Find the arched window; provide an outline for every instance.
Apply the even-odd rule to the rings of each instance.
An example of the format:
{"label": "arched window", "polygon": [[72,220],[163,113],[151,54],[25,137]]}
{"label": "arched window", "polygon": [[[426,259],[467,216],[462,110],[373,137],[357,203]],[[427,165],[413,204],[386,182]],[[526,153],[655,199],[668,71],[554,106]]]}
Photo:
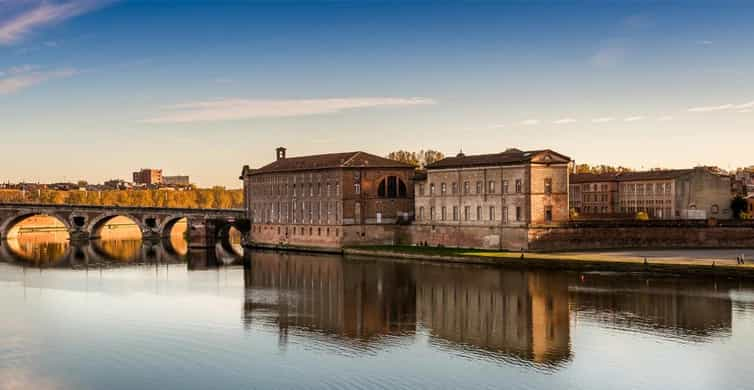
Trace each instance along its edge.
{"label": "arched window", "polygon": [[381,180],[378,186],[378,196],[384,198],[401,198],[406,197],[407,189],[406,185],[401,179],[396,176],[389,176]]}

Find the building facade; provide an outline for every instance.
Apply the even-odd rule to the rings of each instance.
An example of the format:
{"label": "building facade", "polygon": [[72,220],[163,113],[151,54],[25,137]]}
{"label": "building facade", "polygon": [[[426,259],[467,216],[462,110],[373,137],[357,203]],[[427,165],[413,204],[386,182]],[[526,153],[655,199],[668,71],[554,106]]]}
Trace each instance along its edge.
{"label": "building facade", "polygon": [[463,154],[441,160],[426,167],[426,176],[418,177],[414,185],[416,218],[412,230],[412,242],[417,244],[504,249],[518,249],[527,247],[527,233],[530,226],[544,226],[567,222],[569,218],[568,199],[570,158],[550,150],[528,151],[509,149],[502,153],[467,156]]}
{"label": "building facade", "polygon": [[133,172],[133,181],[135,184],[148,185],[157,185],[162,184],[163,178],[161,169],[140,169],[139,171]]}
{"label": "building facade", "polygon": [[164,176],[162,179],[162,184],[169,186],[190,186],[190,180],[189,176],[181,175],[176,176]]}
{"label": "building facade", "polygon": [[731,195],[731,177],[706,167],[698,167],[693,169],[648,171],[642,172],[624,172],[603,175],[577,174],[571,176],[570,193],[570,207],[584,218],[597,217],[606,214],[622,214],[630,218],[640,212],[644,212],[652,219],[704,219],[708,218],[729,219],[733,217],[730,209]]}
{"label": "building facade", "polygon": [[315,248],[339,248],[348,244],[395,243],[399,224],[410,221],[413,216],[413,187],[410,183],[415,170],[412,166],[363,152],[337,153],[290,158],[286,156],[286,149],[281,147],[276,150],[276,161],[257,169],[244,168],[242,175],[247,213],[252,225],[249,238],[254,244],[264,246],[285,246]]}

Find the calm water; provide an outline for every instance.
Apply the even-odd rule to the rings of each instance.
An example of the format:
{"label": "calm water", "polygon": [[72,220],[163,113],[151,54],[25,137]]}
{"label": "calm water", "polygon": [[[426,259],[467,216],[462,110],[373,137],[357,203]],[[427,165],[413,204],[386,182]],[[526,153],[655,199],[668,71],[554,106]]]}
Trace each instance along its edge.
{"label": "calm water", "polygon": [[180,237],[159,245],[144,245],[138,241],[95,242],[84,246],[70,246],[67,242],[31,240],[2,243],[0,257],[0,389],[187,389],[294,388],[393,389],[407,388],[606,389],[754,389],[754,286],[724,280],[660,279],[634,275],[561,273],[345,259],[338,256],[244,251],[232,244],[206,251],[188,252]]}

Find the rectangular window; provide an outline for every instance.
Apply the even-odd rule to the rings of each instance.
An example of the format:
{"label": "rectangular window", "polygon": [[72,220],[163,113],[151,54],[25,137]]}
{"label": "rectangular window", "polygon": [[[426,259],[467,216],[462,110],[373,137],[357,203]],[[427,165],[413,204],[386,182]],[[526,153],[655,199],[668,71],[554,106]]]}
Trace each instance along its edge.
{"label": "rectangular window", "polygon": [[421,184],[419,186],[419,193],[422,197],[424,194],[424,186],[425,185]]}
{"label": "rectangular window", "polygon": [[495,219],[495,208],[494,206],[490,206],[489,209],[489,219],[490,221],[494,221]]}
{"label": "rectangular window", "polygon": [[507,180],[503,180],[502,185],[502,190],[505,194],[509,193],[509,189],[508,182]]}
{"label": "rectangular window", "polygon": [[452,185],[452,194],[457,194],[457,183],[453,182]]}
{"label": "rectangular window", "polygon": [[469,182],[467,181],[466,180],[463,184],[463,190],[464,194],[468,194],[469,192]]}
{"label": "rectangular window", "polygon": [[355,183],[354,186],[354,193],[358,195],[361,191],[361,187],[359,183]]}
{"label": "rectangular window", "polygon": [[545,194],[550,195],[552,192],[552,179],[550,178],[545,178],[544,181],[544,190]]}
{"label": "rectangular window", "polygon": [[477,221],[481,221],[482,219],[482,208],[481,206],[477,206],[476,213],[476,219]]}
{"label": "rectangular window", "polygon": [[445,195],[446,193],[447,188],[446,183],[441,183],[441,195]]}
{"label": "rectangular window", "polygon": [[521,221],[522,217],[521,207],[516,207],[516,221]]}
{"label": "rectangular window", "polygon": [[508,208],[507,206],[503,206],[502,211],[502,219],[503,223],[508,223]]}
{"label": "rectangular window", "polygon": [[467,221],[470,219],[470,206],[465,206],[464,209],[464,220]]}
{"label": "rectangular window", "polygon": [[435,187],[434,183],[431,183],[430,186],[430,195],[434,195],[435,191]]}
{"label": "rectangular window", "polygon": [[458,221],[459,217],[458,212],[458,206],[453,206],[453,221]]}
{"label": "rectangular window", "polygon": [[419,209],[419,214],[418,219],[421,220],[419,221],[424,220],[424,208],[422,205]]}
{"label": "rectangular window", "polygon": [[435,220],[435,207],[430,207],[430,220]]}
{"label": "rectangular window", "polygon": [[550,206],[546,206],[545,209],[545,222],[547,223],[551,223],[552,221],[552,207]]}
{"label": "rectangular window", "polygon": [[482,192],[482,183],[478,181],[477,183],[476,181],[476,193],[479,194]]}
{"label": "rectangular window", "polygon": [[489,181],[488,186],[488,192],[492,194],[493,193],[495,193],[495,181]]}
{"label": "rectangular window", "polygon": [[517,193],[521,193],[522,191],[522,183],[521,179],[517,179],[515,182],[515,192]]}
{"label": "rectangular window", "polygon": [[441,220],[444,221],[445,221],[447,216],[446,213],[446,207],[444,206],[442,206],[441,211]]}

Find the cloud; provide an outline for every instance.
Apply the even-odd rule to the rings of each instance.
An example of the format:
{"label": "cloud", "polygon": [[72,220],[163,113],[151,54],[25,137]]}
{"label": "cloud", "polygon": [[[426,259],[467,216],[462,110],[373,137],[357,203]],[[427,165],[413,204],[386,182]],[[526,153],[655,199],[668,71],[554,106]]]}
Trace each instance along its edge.
{"label": "cloud", "polygon": [[559,119],[552,122],[554,124],[568,124],[576,122],[576,120],[572,118],[561,118],[563,119]]}
{"label": "cloud", "polygon": [[256,118],[283,117],[290,117],[337,113],[346,110],[387,106],[411,106],[436,104],[435,100],[421,97],[405,98],[379,97],[365,97],[361,98],[331,98],[309,99],[270,100],[224,99],[186,103],[163,107],[164,114],[140,121],[144,123],[184,123],[214,121],[236,120]]}
{"label": "cloud", "polygon": [[713,43],[713,42],[709,40],[697,40],[695,43],[698,45],[702,45],[706,46],[714,44]]}
{"label": "cloud", "polygon": [[0,45],[10,45],[19,41],[36,29],[64,21],[95,9],[103,5],[106,2],[102,0],[72,0],[60,3],[40,2],[35,2],[31,8],[27,7],[11,17],[4,20],[0,21]]}
{"label": "cloud", "polygon": [[741,110],[743,109],[754,108],[754,101],[750,101],[750,102],[738,104],[731,104],[731,103],[713,106],[705,106],[695,107],[687,109],[688,112],[703,112],[726,111]]}
{"label": "cloud", "polygon": [[592,122],[595,123],[603,123],[610,122],[615,120],[615,118],[611,117],[599,117],[601,118],[596,118],[592,119]]}
{"label": "cloud", "polygon": [[602,68],[615,66],[622,62],[625,56],[626,52],[625,48],[619,47],[606,47],[598,50],[595,54],[591,56],[589,61],[593,66]]}
{"label": "cloud", "polygon": [[540,123],[540,121],[536,119],[528,119],[521,122],[520,123],[521,125],[528,126],[536,125]]}
{"label": "cloud", "polygon": [[632,117],[627,117],[623,119],[626,122],[630,122],[639,121],[645,118],[642,116],[630,116]]}
{"label": "cloud", "polygon": [[25,65],[18,67],[13,67],[4,72],[0,72],[0,95],[8,95],[39,84],[49,80],[70,77],[78,73],[73,69],[63,69],[44,71],[46,70],[39,70],[39,66]]}
{"label": "cloud", "polygon": [[667,116],[662,116],[657,119],[660,121],[670,121],[674,119],[673,116],[665,115]]}
{"label": "cloud", "polygon": [[489,129],[497,129],[504,128],[507,126],[504,124],[493,124],[488,126]]}
{"label": "cloud", "polygon": [[742,113],[749,113],[753,111],[752,109],[740,109],[742,110],[738,110],[737,112]]}

